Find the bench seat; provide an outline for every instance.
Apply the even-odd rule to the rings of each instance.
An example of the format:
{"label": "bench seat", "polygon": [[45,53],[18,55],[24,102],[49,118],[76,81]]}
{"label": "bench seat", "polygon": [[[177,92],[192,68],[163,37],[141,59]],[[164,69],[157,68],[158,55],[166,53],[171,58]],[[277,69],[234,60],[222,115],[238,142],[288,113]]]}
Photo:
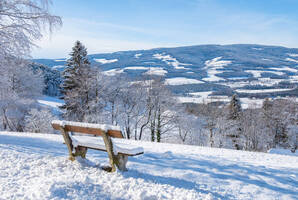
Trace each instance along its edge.
{"label": "bench seat", "polygon": [[[76,136],[72,135],[71,138],[73,146],[76,147],[80,146],[103,151],[107,151],[106,148],[104,141],[102,137],[84,136]],[[113,142],[113,152],[115,155],[120,154],[131,156],[139,155],[144,153],[144,149],[141,147],[136,147],[130,144],[125,144],[125,140],[121,139],[114,139]]]}

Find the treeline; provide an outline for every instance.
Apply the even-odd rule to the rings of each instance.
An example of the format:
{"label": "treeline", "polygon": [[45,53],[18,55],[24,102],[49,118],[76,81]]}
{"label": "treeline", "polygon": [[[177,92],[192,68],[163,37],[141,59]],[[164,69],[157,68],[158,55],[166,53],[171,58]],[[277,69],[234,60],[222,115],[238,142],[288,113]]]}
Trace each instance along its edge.
{"label": "treeline", "polygon": [[207,132],[204,136],[208,138],[206,145],[213,147],[226,148],[231,148],[240,150],[259,151],[266,151],[272,148],[287,148],[293,151],[297,150],[298,118],[298,104],[295,99],[277,99],[273,100],[265,99],[261,108],[251,107],[247,109],[242,109],[238,99],[235,95],[231,98],[231,102],[226,105],[218,105],[214,104],[204,105],[189,105],[187,109],[189,112],[204,120],[204,125],[200,131],[201,132]]}

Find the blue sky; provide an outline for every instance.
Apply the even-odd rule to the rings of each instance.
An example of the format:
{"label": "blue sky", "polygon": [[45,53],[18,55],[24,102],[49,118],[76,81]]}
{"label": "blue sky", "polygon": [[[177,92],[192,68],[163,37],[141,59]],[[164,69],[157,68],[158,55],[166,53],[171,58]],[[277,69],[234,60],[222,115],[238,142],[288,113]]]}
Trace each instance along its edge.
{"label": "blue sky", "polygon": [[61,16],[63,21],[63,26],[49,37],[45,37],[36,43],[41,47],[32,52],[33,58],[58,58],[67,57],[75,41],[78,40],[82,41],[88,49],[89,54],[96,53],[111,52],[123,50],[148,49],[158,47],[169,47],[204,44],[226,44],[245,43],[256,44],[279,45],[289,47],[298,47],[298,0],[83,0],[53,0],[52,13]]}

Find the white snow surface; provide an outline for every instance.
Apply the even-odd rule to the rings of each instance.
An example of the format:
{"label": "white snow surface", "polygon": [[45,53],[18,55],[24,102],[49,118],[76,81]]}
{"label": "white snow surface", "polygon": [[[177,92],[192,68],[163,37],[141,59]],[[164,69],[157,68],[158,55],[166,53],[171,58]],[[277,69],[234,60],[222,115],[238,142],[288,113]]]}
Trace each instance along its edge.
{"label": "white snow surface", "polygon": [[298,54],[293,54],[289,53],[288,55],[291,57],[298,57]]}
{"label": "white snow surface", "polygon": [[162,68],[160,67],[150,67],[148,71],[143,74],[148,75],[152,75],[161,76],[165,76],[168,72]]}
{"label": "white snow surface", "polygon": [[183,77],[174,77],[176,78],[171,78],[165,79],[165,84],[168,85],[179,85],[194,84],[198,84],[205,83],[201,81],[196,79],[191,79]]}
{"label": "white snow surface", "polygon": [[125,172],[108,173],[100,169],[99,166],[108,164],[108,157],[106,152],[88,150],[87,159],[72,162],[67,159],[67,150],[61,135],[22,133],[0,132],[0,199],[9,199],[13,200],[24,199],[130,199],[189,199],[193,200],[208,199],[281,199],[288,200],[297,199],[298,193],[298,156],[291,156],[274,154],[250,152],[213,148],[172,144],[162,144],[140,141],[126,141],[130,144],[135,144],[144,148],[145,154],[129,158],[127,165],[129,171]]}
{"label": "white snow surface", "polygon": [[253,47],[252,49],[260,51],[261,50],[263,50],[263,48],[257,48]]}
{"label": "white snow surface", "polygon": [[221,61],[222,57],[215,57],[217,58],[212,58],[214,59],[210,60],[205,61],[205,65],[208,67],[221,67],[221,68],[228,65],[229,64],[233,63],[232,62],[227,60],[222,60]]}
{"label": "white snow surface", "polygon": [[268,153],[275,154],[285,155],[294,156],[298,156],[298,151],[294,152],[294,153],[290,151],[292,150],[288,149],[274,148],[273,148],[271,149],[270,150],[269,148]]}
{"label": "white snow surface", "polygon": [[119,126],[110,125],[106,124],[94,124],[90,123],[76,122],[70,121],[58,120],[54,120],[50,123],[55,124],[57,124],[63,127],[67,125],[72,126],[84,127],[89,128],[97,128],[106,131],[111,130],[115,130],[119,131],[121,130]]}
{"label": "white snow surface", "polygon": [[95,59],[94,57],[94,61],[95,61],[102,64],[106,64],[113,63],[118,61],[118,59],[109,59],[111,60],[106,59],[102,58],[104,59]]}
{"label": "white snow surface", "polygon": [[37,101],[39,103],[50,108],[57,109],[64,104],[64,101],[60,99],[54,97],[46,96],[42,96],[44,97],[40,97]]}
{"label": "white snow surface", "polygon": [[172,65],[175,69],[189,69],[184,67],[185,66],[189,66],[193,64],[182,63],[180,62],[175,58],[174,59],[171,55],[167,55],[164,53],[160,53],[162,54],[156,53],[158,54],[154,54],[153,57],[167,63],[168,65]]}
{"label": "white snow surface", "polygon": [[149,68],[148,67],[140,66],[128,66],[130,67],[125,67],[124,70],[148,70]]}
{"label": "white snow surface", "polygon": [[203,92],[195,92],[189,93],[190,95],[195,96],[199,96],[203,98],[207,98],[208,96],[212,94],[213,91],[205,91]]}
{"label": "white snow surface", "polygon": [[66,67],[65,65],[55,65],[57,66],[53,66],[52,69],[62,69]]}
{"label": "white snow surface", "polygon": [[137,53],[139,54],[135,54],[135,58],[140,58],[138,57],[142,56],[142,53]]}
{"label": "white snow surface", "polygon": [[234,90],[237,91],[239,93],[272,93],[277,92],[290,91],[294,89],[295,88],[286,88],[284,89],[264,89],[254,90],[242,89],[238,89]]}
{"label": "white snow surface", "polygon": [[[236,88],[243,87],[249,85],[256,85],[269,86],[273,86],[285,80],[283,79],[279,79],[263,78],[258,78],[258,80],[248,81],[249,80],[233,82],[229,82],[219,83],[222,85],[226,85],[232,88]],[[236,80],[235,78],[232,79]],[[230,77],[229,79],[231,79]]]}
{"label": "white snow surface", "polygon": [[292,58],[287,58],[284,60],[288,61],[298,63],[298,60],[296,60]]}
{"label": "white snow surface", "polygon": [[66,59],[57,59],[53,61],[57,62],[63,62],[68,60]]}
{"label": "white snow surface", "polygon": [[104,75],[109,76],[114,76],[118,74],[120,74],[124,72],[124,69],[121,69],[118,68],[109,70],[103,72]]}
{"label": "white snow surface", "polygon": [[223,69],[225,65],[226,66],[232,63],[231,61],[226,60],[222,60],[221,61],[222,57],[217,57],[210,60],[205,61],[205,69],[207,69],[207,71],[208,77],[202,79],[202,80],[211,82],[215,82],[223,80],[225,80],[226,79],[216,76],[216,74],[219,74],[223,72],[219,71],[216,70],[220,69]]}
{"label": "white snow surface", "polygon": [[270,69],[280,71],[288,71],[296,73],[298,72],[298,70],[293,68],[287,67],[283,67],[279,68],[268,68]]}
{"label": "white snow surface", "polygon": [[57,98],[59,97],[42,96],[37,99],[37,102],[42,106],[50,110],[57,116],[58,116],[63,112],[60,108],[64,103],[64,101],[60,99]]}
{"label": "white snow surface", "polygon": [[[227,96],[208,96],[192,97],[185,97],[179,96],[181,97],[177,97],[177,100],[181,103],[191,103],[204,104],[214,102],[229,102],[230,100],[231,99]],[[194,94],[193,96],[195,96]]]}

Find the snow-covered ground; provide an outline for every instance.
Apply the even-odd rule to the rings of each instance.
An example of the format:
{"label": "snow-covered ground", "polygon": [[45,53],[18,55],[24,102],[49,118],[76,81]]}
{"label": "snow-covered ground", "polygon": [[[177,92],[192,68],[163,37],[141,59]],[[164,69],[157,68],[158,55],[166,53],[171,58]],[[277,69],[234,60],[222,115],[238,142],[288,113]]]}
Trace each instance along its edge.
{"label": "snow-covered ground", "polygon": [[140,53],[136,54],[135,53],[135,58],[138,58],[143,55]]}
{"label": "snow-covered ground", "polygon": [[[185,97],[179,96],[181,97],[177,97],[177,100],[181,103],[193,103],[204,104],[214,102],[228,102],[230,101],[230,97],[226,96],[208,96],[192,97]],[[189,93],[192,94],[194,93]],[[194,96],[196,95],[191,95]]]}
{"label": "snow-covered ground", "polygon": [[223,69],[225,65],[226,66],[232,63],[231,61],[226,60],[222,60],[221,61],[222,57],[217,57],[210,60],[205,61],[205,69],[207,69],[207,71],[208,77],[202,79],[202,80],[211,82],[215,82],[223,80],[226,80],[222,78],[217,76],[215,75],[223,72],[217,70],[219,69]]}
{"label": "snow-covered ground", "polygon": [[[240,88],[248,85],[252,85],[269,86],[273,86],[280,83],[280,82],[284,81],[284,79],[280,79],[262,78],[258,78],[258,80],[248,81],[247,80],[243,81],[227,82],[222,82],[219,84],[228,86],[232,88]],[[238,79],[242,79],[247,77],[239,77]],[[236,79],[238,78],[233,78],[234,80],[238,80]],[[289,79],[290,82],[293,79]],[[231,79],[233,79],[232,78],[228,78]]]}
{"label": "snow-covered ground", "polygon": [[183,77],[174,77],[176,78],[171,78],[165,79],[165,84],[168,85],[181,85],[194,84],[198,84],[205,83],[201,81],[196,79],[191,79]]}
{"label": "snow-covered ground", "polygon": [[271,73],[281,76],[285,74],[283,72],[275,71],[269,71],[255,70],[247,70],[244,72],[251,73],[255,78],[259,78],[263,76],[260,75],[263,73]]}
{"label": "snow-covered ground", "polygon": [[288,61],[298,63],[298,60],[296,60],[292,58],[287,58],[284,60]]}
{"label": "snow-covered ground", "polygon": [[51,110],[54,114],[59,115],[61,112],[62,111],[58,108],[64,104],[64,101],[60,99],[54,97],[46,96],[42,96],[44,97],[40,97],[37,101],[39,104]]}
{"label": "snow-covered ground", "polygon": [[57,66],[53,66],[52,69],[57,69],[55,70],[62,69],[63,69],[67,66],[63,65],[55,65]]}
{"label": "snow-covered ground", "polygon": [[118,59],[110,59],[110,60],[102,58],[103,59],[94,59],[94,61],[102,64],[106,64],[113,63],[118,61]]}
{"label": "snow-covered ground", "polygon": [[125,67],[124,70],[148,70],[149,68],[148,67],[140,66],[128,66],[130,67]]}
{"label": "snow-covered ground", "polygon": [[56,59],[55,62],[63,62],[67,61],[67,59]]}
{"label": "snow-covered ground", "polygon": [[108,164],[108,155],[104,152],[88,150],[86,161],[78,161],[72,162],[67,159],[67,150],[60,135],[0,132],[0,199],[196,199],[282,199],[286,200],[297,199],[298,193],[298,157],[283,155],[240,151],[184,145],[143,142],[127,141],[128,144],[133,144],[143,147],[145,151],[143,155],[129,158],[127,172],[108,173],[101,170],[98,166]]}
{"label": "snow-covered ground", "polygon": [[118,74],[120,74],[124,72],[124,69],[121,69],[118,68],[109,70],[103,72],[104,75],[109,76],[114,76]]}
{"label": "snow-covered ground", "polygon": [[164,76],[168,73],[167,71],[160,67],[150,67],[148,71],[143,74],[147,75],[151,75]]}
{"label": "snow-covered ground", "polygon": [[287,88],[283,89],[264,89],[256,90],[240,89],[236,89],[235,91],[239,93],[270,93],[279,92],[290,91],[294,89],[295,88]]}
{"label": "snow-covered ground", "polygon": [[288,53],[289,56],[294,57],[298,57],[298,54],[294,54]]}
{"label": "snow-covered ground", "polygon": [[153,57],[154,58],[161,60],[169,65],[171,65],[176,69],[189,69],[184,67],[185,66],[189,66],[193,64],[182,63],[180,62],[175,58],[174,59],[171,55],[167,55],[164,53],[160,53],[162,54],[156,53],[158,54],[154,54]]}

